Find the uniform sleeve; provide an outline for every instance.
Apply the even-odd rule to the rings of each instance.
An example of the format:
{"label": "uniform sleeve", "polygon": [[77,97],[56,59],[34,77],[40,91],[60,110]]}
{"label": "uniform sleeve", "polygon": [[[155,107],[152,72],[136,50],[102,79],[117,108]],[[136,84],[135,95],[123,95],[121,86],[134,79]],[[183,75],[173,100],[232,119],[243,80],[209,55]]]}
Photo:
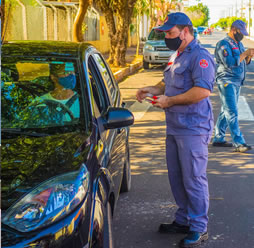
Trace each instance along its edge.
{"label": "uniform sleeve", "polygon": [[230,68],[233,66],[239,66],[240,64],[240,53],[234,53],[232,49],[228,43],[224,42],[219,42],[216,46],[215,52],[217,60],[219,60],[218,63],[222,63],[225,67],[229,67]]}
{"label": "uniform sleeve", "polygon": [[210,54],[203,53],[199,53],[198,55],[193,62],[192,67],[192,79],[194,83],[194,86],[203,88],[207,89],[212,92],[214,84],[215,78],[215,64],[214,60]]}

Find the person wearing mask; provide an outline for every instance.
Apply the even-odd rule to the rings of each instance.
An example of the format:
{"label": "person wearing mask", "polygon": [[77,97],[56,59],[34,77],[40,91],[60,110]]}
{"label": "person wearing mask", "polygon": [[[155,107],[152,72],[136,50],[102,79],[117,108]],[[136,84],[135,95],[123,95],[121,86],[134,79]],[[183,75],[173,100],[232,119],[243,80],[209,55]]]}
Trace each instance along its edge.
{"label": "person wearing mask", "polygon": [[80,110],[79,101],[77,93],[72,90],[75,88],[76,84],[76,77],[73,71],[65,71],[65,64],[55,64],[51,63],[49,66],[50,70],[50,78],[54,85],[54,89],[51,91],[41,96],[40,97],[41,100],[53,100],[65,105],[68,109],[69,108],[75,118],[78,118],[80,115]]}
{"label": "person wearing mask", "polygon": [[200,45],[194,37],[192,23],[188,16],[181,12],[175,12],[168,15],[163,25],[157,28],[158,31],[166,33],[165,42],[168,48],[176,51],[170,58],[167,66],[164,71],[164,79],[159,85],[144,87],[138,90],[136,94],[136,99],[140,102],[149,96],[153,97],[151,102],[154,106],[165,110],[166,118],[166,154],[168,174],[172,192],[178,208],[175,214],[175,220],[171,223],[162,223],[159,228],[159,232],[164,233],[187,233],[186,237],[180,241],[180,247],[189,247],[198,246],[209,238],[207,233],[209,200],[208,183],[206,171],[208,159],[208,145],[213,129],[213,116],[212,107],[209,98],[213,88],[215,73],[215,67],[214,60],[210,53]]}
{"label": "person wearing mask", "polygon": [[[215,132],[213,140],[213,146],[226,147],[230,147],[234,146],[236,152],[244,152],[250,150],[251,146],[246,143],[239,127],[238,116],[238,109],[237,105],[240,93],[241,86],[242,86],[245,79],[246,69],[246,64],[250,63],[251,59],[254,55],[254,49],[245,50],[241,41],[245,35],[249,35],[246,29],[246,24],[241,20],[237,20],[232,23],[230,31],[225,38],[221,40],[216,44],[215,55],[217,65],[216,78],[216,83],[217,83],[221,101],[221,111],[218,117],[215,127]],[[233,144],[225,140],[226,128],[229,128]]]}

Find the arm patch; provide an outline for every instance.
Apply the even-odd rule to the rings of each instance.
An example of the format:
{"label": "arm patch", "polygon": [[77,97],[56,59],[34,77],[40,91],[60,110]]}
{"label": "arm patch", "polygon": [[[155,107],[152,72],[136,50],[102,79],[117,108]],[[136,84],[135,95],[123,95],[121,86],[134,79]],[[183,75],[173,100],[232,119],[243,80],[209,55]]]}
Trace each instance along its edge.
{"label": "arm patch", "polygon": [[223,52],[223,56],[226,57],[228,56],[228,53],[226,49],[224,49]]}

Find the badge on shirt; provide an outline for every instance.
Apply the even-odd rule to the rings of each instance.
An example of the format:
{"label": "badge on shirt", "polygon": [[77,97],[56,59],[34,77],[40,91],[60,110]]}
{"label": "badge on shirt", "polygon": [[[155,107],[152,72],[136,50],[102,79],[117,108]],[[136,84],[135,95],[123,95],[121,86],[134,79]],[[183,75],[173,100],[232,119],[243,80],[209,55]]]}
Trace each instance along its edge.
{"label": "badge on shirt", "polygon": [[205,68],[207,68],[209,64],[208,65],[208,61],[205,59],[201,59],[199,63],[200,67]]}
{"label": "badge on shirt", "polygon": [[224,49],[223,52],[223,56],[226,57],[228,56],[228,53],[226,49]]}

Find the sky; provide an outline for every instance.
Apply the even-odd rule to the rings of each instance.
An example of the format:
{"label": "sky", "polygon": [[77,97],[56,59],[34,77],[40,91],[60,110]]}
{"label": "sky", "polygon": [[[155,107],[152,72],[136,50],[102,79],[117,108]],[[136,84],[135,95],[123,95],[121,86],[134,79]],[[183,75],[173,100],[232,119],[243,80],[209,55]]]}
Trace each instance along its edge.
{"label": "sky", "polygon": [[[226,13],[226,16],[229,16],[230,11],[232,13],[237,5],[238,9],[239,8],[242,0],[201,0],[202,1],[199,1],[205,5],[207,5],[210,11],[210,17],[209,24],[210,24],[217,22],[222,16],[223,18]],[[190,5],[196,5],[198,4],[197,1],[193,0],[191,0],[189,1]]]}

